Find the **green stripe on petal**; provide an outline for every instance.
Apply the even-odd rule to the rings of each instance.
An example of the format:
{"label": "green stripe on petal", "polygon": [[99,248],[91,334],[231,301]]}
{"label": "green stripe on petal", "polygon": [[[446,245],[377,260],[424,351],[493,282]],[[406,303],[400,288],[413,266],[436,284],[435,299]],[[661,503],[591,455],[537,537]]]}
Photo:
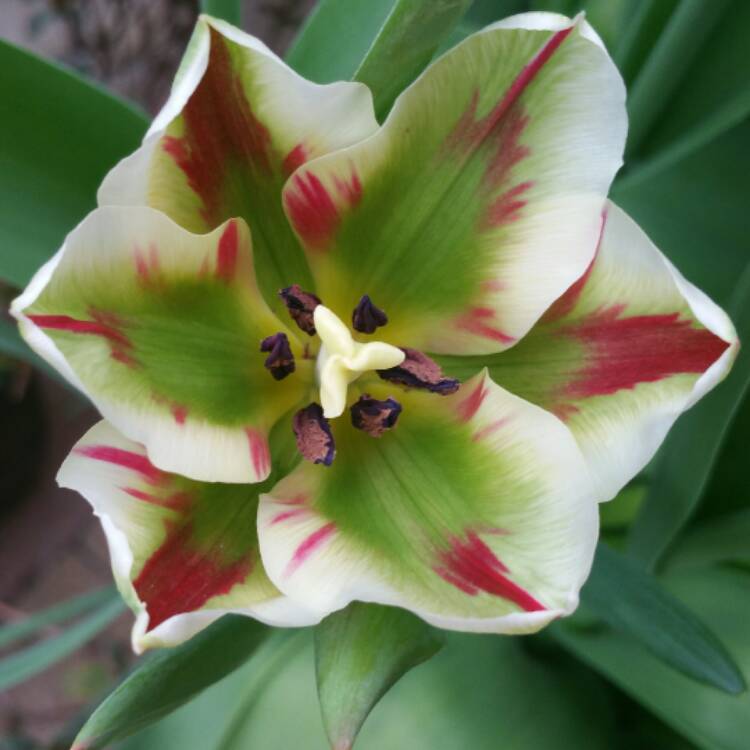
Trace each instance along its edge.
{"label": "green stripe on petal", "polygon": [[595,250],[603,198],[621,162],[626,126],[623,84],[613,63],[588,24],[552,14],[529,14],[514,17],[477,33],[438,60],[400,96],[384,126],[369,139],[301,167],[284,187],[285,211],[306,249],[322,300],[340,316],[346,317],[365,293],[390,317],[385,335],[393,343],[444,353],[475,354],[502,351],[526,333],[547,307],[585,270]]}
{"label": "green stripe on petal", "polygon": [[560,298],[522,341],[507,352],[488,358],[439,358],[447,374],[464,378],[486,363],[494,379],[512,392],[559,415],[573,432],[597,481],[599,498],[607,501],[650,460],[676,418],[726,376],[739,347],[735,330],[725,313],[680,275],[634,222],[611,202],[605,212],[601,242],[595,259],[585,274]]}
{"label": "green stripe on petal", "polygon": [[320,619],[283,597],[266,575],[259,556],[256,523],[259,490],[264,486],[201,483],[159,470],[150,462],[143,446],[127,439],[107,422],[100,422],[85,434],[63,464],[57,477],[60,485],[80,492],[91,504],[102,523],[107,538],[114,574],[119,590],[137,616],[132,635],[134,649],[138,652],[157,646],[171,646],[182,642],[226,613],[244,614],[274,625],[309,625]]}
{"label": "green stripe on petal", "polygon": [[[96,210],[68,237],[60,253],[38,273],[24,294],[14,302],[13,311],[20,321],[22,333],[33,348],[91,397],[102,413],[125,434],[147,446],[151,460],[162,469],[206,481],[260,481],[267,477],[271,468],[266,435],[277,419],[299,402],[312,379],[312,370],[294,333],[272,314],[255,285],[250,235],[243,221],[233,219],[206,236],[191,234],[154,209],[143,207],[104,207]],[[269,335],[286,332],[297,360],[296,373],[277,382],[263,365],[266,355],[260,352],[260,342]]]}
{"label": "green stripe on petal", "polygon": [[311,289],[310,273],[302,251],[285,218],[281,204],[281,190],[288,176],[304,162],[360,140],[377,130],[371,95],[365,86],[355,83],[337,83],[323,86],[306,81],[289,68],[260,41],[223,22],[202,15],[198,23],[168,102],[153,124],[141,149],[120,163],[106,178],[98,194],[99,205],[149,205],[163,211],[188,230],[199,232],[211,230],[230,217],[243,217],[252,228],[255,240],[256,271],[262,292],[274,309],[283,310],[276,291],[296,283]]}
{"label": "green stripe on petal", "polygon": [[[355,599],[405,607],[440,627],[489,632],[530,632],[576,608],[579,590],[590,569],[598,528],[598,518],[586,466],[570,432],[554,416],[502,390],[484,372],[462,386],[455,395],[439,399],[430,394],[409,392],[398,395],[404,407],[396,427],[377,440],[340,420],[333,424],[339,453],[331,467],[302,464],[261,498],[258,527],[262,557],[270,578],[285,594],[320,613],[335,610]],[[372,391],[377,398],[386,397],[389,387],[381,385]]]}

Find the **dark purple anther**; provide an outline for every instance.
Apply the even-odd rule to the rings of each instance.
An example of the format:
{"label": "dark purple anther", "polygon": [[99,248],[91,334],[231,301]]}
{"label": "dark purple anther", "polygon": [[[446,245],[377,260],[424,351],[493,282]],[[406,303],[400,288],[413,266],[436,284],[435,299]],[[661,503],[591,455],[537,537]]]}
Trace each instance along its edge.
{"label": "dark purple anther", "polygon": [[374,437],[381,437],[384,432],[394,427],[402,410],[401,404],[394,399],[378,400],[365,394],[350,408],[352,425]]}
{"label": "dark purple anther", "polygon": [[406,356],[405,360],[398,366],[387,370],[378,370],[378,375],[385,380],[406,386],[425,390],[442,395],[448,395],[457,391],[460,385],[458,380],[445,377],[439,365],[425,354],[417,350],[403,347],[402,350]]}
{"label": "dark purple anther", "polygon": [[375,306],[368,295],[363,295],[352,314],[352,324],[354,329],[359,332],[369,334],[374,333],[377,328],[387,324],[388,318],[384,311]]}
{"label": "dark purple anther", "polygon": [[309,292],[303,291],[299,285],[296,284],[280,290],[279,295],[284,302],[291,316],[297,324],[299,328],[311,336],[316,334],[313,315],[314,309],[322,302],[317,296]]}
{"label": "dark purple anther", "polygon": [[260,351],[270,353],[265,361],[264,365],[269,371],[275,380],[281,380],[295,371],[295,361],[286,334],[282,333],[278,333],[264,339],[261,343]]}
{"label": "dark purple anther", "polygon": [[321,406],[316,403],[312,403],[305,408],[298,411],[293,418],[293,428],[298,449],[304,458],[316,464],[332,465],[336,451],[333,437],[328,420],[324,417]]}

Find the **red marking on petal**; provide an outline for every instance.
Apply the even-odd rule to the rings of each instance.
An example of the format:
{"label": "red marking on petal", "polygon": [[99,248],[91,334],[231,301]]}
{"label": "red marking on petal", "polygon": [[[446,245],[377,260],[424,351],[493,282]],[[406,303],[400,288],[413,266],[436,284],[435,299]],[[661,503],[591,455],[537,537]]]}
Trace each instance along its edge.
{"label": "red marking on petal", "polygon": [[28,315],[29,320],[41,328],[64,331],[77,334],[100,336],[109,342],[111,349],[111,356],[118,361],[128,366],[135,366],[137,363],[132,354],[132,342],[117,326],[123,323],[117,316],[99,311],[91,310],[90,314],[96,319],[91,321],[76,319],[66,315]]}
{"label": "red marking on petal", "polygon": [[469,395],[458,403],[456,409],[459,420],[463,422],[469,422],[475,415],[481,406],[489,391],[485,386],[485,379],[483,376]]}
{"label": "red marking on petal", "polygon": [[309,159],[309,155],[307,149],[303,143],[299,143],[287,154],[282,163],[282,170],[285,175],[289,176],[301,166]]}
{"label": "red marking on petal", "polygon": [[99,321],[89,321],[76,319],[66,315],[32,315],[27,316],[33,323],[41,328],[68,331],[73,333],[98,335],[120,344],[130,345],[129,341],[123,333]]}
{"label": "red marking on petal", "polygon": [[280,512],[273,517],[269,525],[275,525],[290,519],[298,517],[307,513],[307,508],[298,507],[293,509]]}
{"label": "red marking on petal", "polygon": [[463,152],[466,159],[482,147],[489,149],[483,183],[490,196],[488,205],[481,219],[482,229],[494,228],[517,219],[527,202],[519,197],[531,187],[530,181],[513,186],[509,184],[514,167],[530,154],[529,147],[521,143],[521,137],[530,119],[525,113],[520,97],[572,30],[572,26],[552,34],[534,57],[521,71],[493,108],[484,116],[478,116],[480,92],[474,91],[468,105],[446,140],[447,150]]}
{"label": "red marking on petal", "polygon": [[203,204],[202,215],[209,226],[217,226],[226,216],[221,215],[228,179],[227,172],[234,164],[261,177],[272,175],[270,132],[254,114],[247,99],[242,82],[233,70],[230,52],[224,38],[211,28],[210,54],[206,72],[182,111],[185,133],[181,137],[165,136],[162,140],[162,148],[183,172],[191,189],[199,196]]}
{"label": "red marking on petal", "polygon": [[285,206],[291,222],[295,230],[307,245],[314,250],[322,250],[326,248],[338,227],[340,218],[338,210],[326,188],[317,176],[309,172],[295,174],[292,178],[292,186],[285,191],[284,198]]}
{"label": "red marking on petal", "polygon": [[187,407],[178,405],[172,407],[171,411],[176,423],[180,425],[184,425],[186,421],[188,413]]}
{"label": "red marking on petal", "polygon": [[139,474],[147,481],[152,484],[160,484],[166,476],[164,472],[155,467],[145,455],[119,448],[98,444],[100,445],[86,445],[75,449],[77,453],[92,459],[109,463],[131,470]]}
{"label": "red marking on petal", "polygon": [[335,533],[336,529],[335,523],[331,522],[321,527],[304,539],[296,549],[292,558],[285,569],[284,576],[286,577],[294,573],[310,556],[315,551],[331,537]]}
{"label": "red marking on petal", "polygon": [[435,572],[448,582],[471,596],[477,595],[480,591],[503,598],[514,603],[526,612],[544,611],[545,607],[528,592],[507,577],[508,569],[496,556],[492,550],[482,541],[476,533],[469,531],[464,540],[456,536],[449,539],[450,549],[439,552],[440,564],[434,568]]}
{"label": "red marking on petal", "polygon": [[251,460],[255,474],[260,479],[265,479],[268,475],[270,471],[271,465],[270,451],[267,439],[263,434],[252,428],[246,428],[245,432],[248,440]]}
{"label": "red marking on petal", "polygon": [[165,497],[161,497],[136,488],[124,487],[123,491],[129,495],[142,501],[172,510],[182,510],[186,508],[190,500],[190,496],[186,493],[176,493]]}
{"label": "red marking on petal", "polygon": [[219,240],[217,248],[217,253],[216,274],[219,279],[227,283],[231,282],[235,275],[238,257],[239,245],[239,239],[238,226],[236,220],[228,222]]}
{"label": "red marking on petal", "polygon": [[250,559],[244,558],[229,564],[222,563],[212,550],[200,551],[192,548],[192,529],[189,524],[179,527],[168,527],[167,538],[160,548],[149,558],[133,583],[134,588],[139,598],[146,606],[149,617],[148,632],[171,617],[199,609],[210,599],[230,592],[234,586],[245,580],[252,570],[253,565]]}
{"label": "red marking on petal", "polygon": [[560,403],[562,404],[553,404],[549,406],[549,410],[563,422],[567,422],[571,417],[580,412],[579,408],[571,404]]}
{"label": "red marking on petal", "polygon": [[493,280],[489,280],[481,282],[481,287],[482,291],[490,293],[495,293],[503,291],[507,288],[506,283],[500,280],[494,279]]}
{"label": "red marking on petal", "polygon": [[351,174],[348,180],[342,180],[335,176],[334,183],[338,194],[350,207],[354,207],[360,202],[362,195],[362,185],[359,176],[353,167]]}
{"label": "red marking on petal", "polygon": [[625,305],[619,305],[596,313],[561,330],[559,334],[571,337],[581,342],[586,347],[586,364],[564,388],[564,395],[572,399],[612,394],[623,389],[631,389],[640,383],[653,382],[675,375],[685,373],[702,374],[731,346],[706,328],[693,328],[691,321],[680,318],[680,313],[620,317]]}
{"label": "red marking on petal", "polygon": [[454,321],[455,327],[481,337],[489,339],[500,343],[509,344],[516,341],[515,337],[509,335],[498,328],[490,324],[496,314],[494,309],[487,307],[472,307],[468,311],[457,317]]}
{"label": "red marking on petal", "polygon": [[517,220],[521,215],[521,210],[526,206],[527,201],[519,197],[533,186],[532,181],[527,181],[514,186],[503,193],[491,203],[484,218],[484,222],[485,228],[495,228]]}
{"label": "red marking on petal", "polygon": [[597,259],[599,255],[607,219],[607,212],[606,209],[602,212],[600,230],[598,240],[594,255],[585,272],[562,296],[552,304],[541,319],[540,323],[548,323],[557,321],[569,315],[575,308],[590,278]]}
{"label": "red marking on petal", "polygon": [[509,420],[508,418],[501,418],[487,425],[475,432],[471,439],[475,442],[477,442],[485,439],[499,430],[508,424]]}

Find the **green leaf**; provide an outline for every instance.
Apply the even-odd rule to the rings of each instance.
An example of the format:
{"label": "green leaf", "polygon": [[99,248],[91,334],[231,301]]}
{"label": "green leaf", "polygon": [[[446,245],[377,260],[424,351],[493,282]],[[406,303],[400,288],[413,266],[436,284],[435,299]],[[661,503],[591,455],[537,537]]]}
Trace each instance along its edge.
{"label": "green leaf", "polygon": [[406,672],[435,655],[442,648],[443,641],[439,633],[411,614],[401,609],[354,602],[345,609],[331,615],[318,626],[315,638],[317,683],[324,723],[328,737],[336,750],[350,750],[364,721],[380,699]]}
{"label": "green leaf", "polygon": [[0,121],[0,278],[19,286],[25,285],[34,271],[58,249],[66,235],[95,204],[96,189],[109,168],[138,146],[147,126],[147,119],[140,111],[73,73],[5,42],[0,43]]}
{"label": "green leaf", "polygon": [[678,571],[706,567],[719,562],[750,561],[750,507],[698,525],[679,539],[665,563],[668,571]]}
{"label": "green leaf", "polygon": [[201,0],[201,11],[216,18],[222,19],[238,27],[241,27],[242,13],[242,4],[241,0]]}
{"label": "green leaf", "polygon": [[[724,382],[682,418],[665,442],[647,497],[633,526],[629,542],[629,553],[642,564],[650,568],[655,566],[694,512],[706,488],[735,414],[750,390],[750,349],[742,347],[733,368]],[[740,281],[730,311],[741,341],[750,340],[750,265]]]}
{"label": "green leaf", "polygon": [[[611,750],[614,709],[603,681],[567,658],[561,665],[557,653],[530,653],[537,640],[476,635],[447,634],[448,644],[437,656],[402,678],[374,709],[355,745],[356,750],[499,750],[540,750],[547,747],[556,750]],[[303,648],[281,664],[248,708],[242,693],[255,671],[254,660],[169,718],[126,743],[122,750],[290,750],[329,750],[316,695],[312,644],[307,633],[301,634]],[[216,743],[214,725],[229,718],[236,723],[230,742]]]}
{"label": "green leaf", "polygon": [[631,85],[651,52],[658,42],[659,38],[680,0],[642,0],[628,20],[620,29],[620,36],[613,50],[613,57],[619,68],[627,85]]}
{"label": "green leaf", "polygon": [[110,586],[92,591],[62,602],[37,613],[31,615],[22,620],[4,625],[0,627],[0,648],[4,648],[15,641],[25,638],[51,626],[59,625],[59,624],[91,610],[113,598],[114,588]]}
{"label": "green leaf", "polygon": [[641,570],[633,561],[600,543],[591,575],[581,593],[583,604],[616,630],[630,636],[666,664],[688,676],[732,694],[740,693],[746,688],[744,678],[721,642],[691,611],[662,587],[655,578]]}
{"label": "green leaf", "polygon": [[621,183],[630,186],[645,182],[655,174],[702,147],[743,121],[750,113],[750,57],[744,53],[750,29],[750,5],[744,0],[733,0],[715,26],[684,75],[652,129],[638,157],[643,161],[631,162]]}
{"label": "green leaf", "polygon": [[163,650],[146,661],[120,684],[115,690],[96,710],[78,734],[72,750],[94,750],[107,747],[110,743],[128,736],[163,717],[239,667],[253,654],[270,631],[258,622],[245,617],[231,615],[225,617],[185,643],[175,648]]}
{"label": "green leaf", "polygon": [[[556,638],[581,660],[591,666],[698,746],[707,750],[746,750],[750,729],[750,692],[739,696],[730,696],[683,676],[652,656],[633,641],[612,630],[589,631],[560,628],[555,630]],[[746,679],[750,678],[750,641],[747,636],[750,613],[750,575],[733,570],[711,569],[667,577],[665,582],[671,592],[685,601],[688,606],[704,614],[707,622],[728,646],[733,656],[741,666]]]}
{"label": "green leaf", "polygon": [[398,94],[411,83],[430,61],[435,52],[469,7],[471,0],[397,0],[393,9],[354,76],[355,80],[365,83],[373,93],[376,115],[381,119],[386,115]]}
{"label": "green leaf", "polygon": [[669,105],[670,99],[713,29],[718,24],[729,5],[730,0],[714,0],[710,3],[700,0],[681,0],[651,50],[647,59],[640,70],[629,92],[628,107],[630,118],[630,126],[627,151],[629,155],[637,154],[652,128]]}
{"label": "green leaf", "polygon": [[395,0],[321,0],[306,21],[286,55],[286,60],[298,73],[311,80],[321,83],[351,79],[394,6]]}
{"label": "green leaf", "polygon": [[110,591],[110,598],[91,615],[65,630],[62,634],[36,644],[0,660],[0,690],[5,690],[30,678],[46,669],[72,653],[94,637],[119,615],[125,608],[119,596],[113,597]]}

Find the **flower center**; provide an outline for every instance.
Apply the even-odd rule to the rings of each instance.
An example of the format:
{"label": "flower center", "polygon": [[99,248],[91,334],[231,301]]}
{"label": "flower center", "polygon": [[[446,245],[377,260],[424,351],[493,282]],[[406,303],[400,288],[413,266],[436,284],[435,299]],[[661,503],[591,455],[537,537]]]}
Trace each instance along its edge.
{"label": "flower center", "polygon": [[373,370],[386,370],[396,367],[402,363],[406,356],[402,350],[392,345],[377,341],[365,343],[360,343],[354,340],[349,329],[336,314],[320,303],[314,310],[314,326],[322,342],[316,364],[316,376],[320,391],[320,400],[325,418],[335,418],[341,415],[346,408],[348,386],[364,373]]}

